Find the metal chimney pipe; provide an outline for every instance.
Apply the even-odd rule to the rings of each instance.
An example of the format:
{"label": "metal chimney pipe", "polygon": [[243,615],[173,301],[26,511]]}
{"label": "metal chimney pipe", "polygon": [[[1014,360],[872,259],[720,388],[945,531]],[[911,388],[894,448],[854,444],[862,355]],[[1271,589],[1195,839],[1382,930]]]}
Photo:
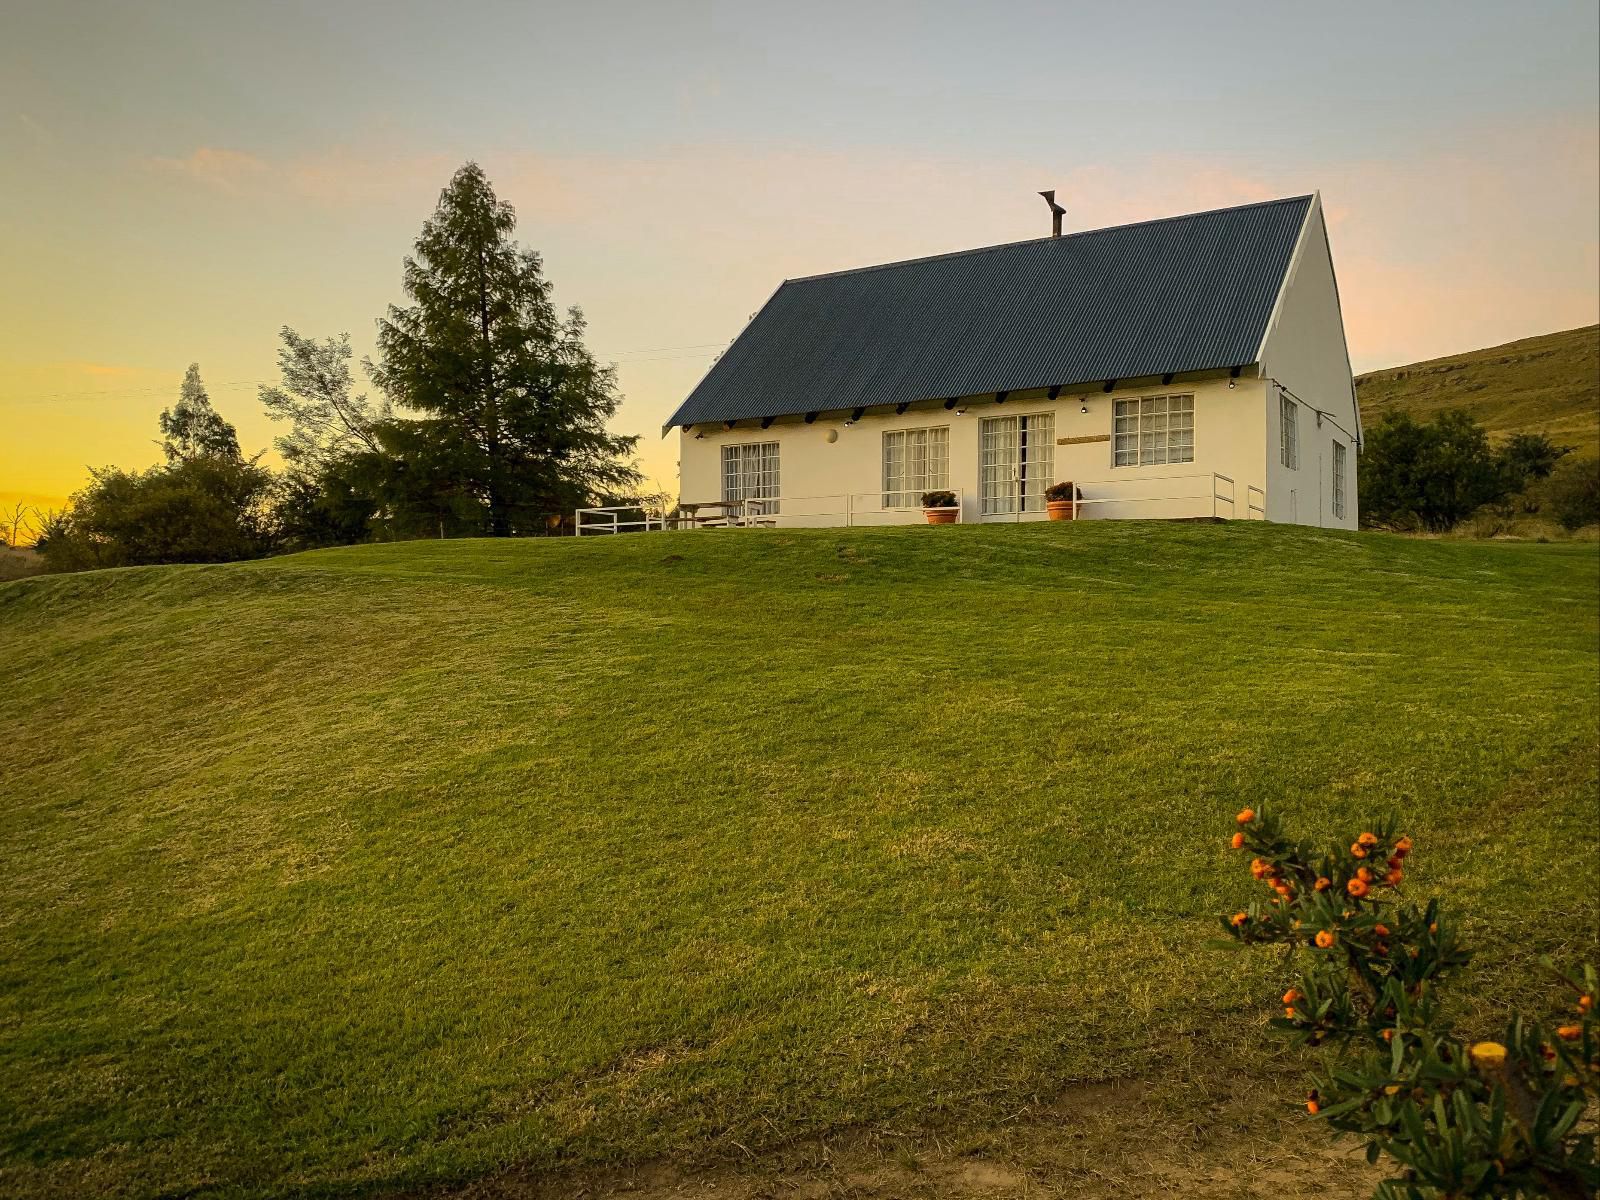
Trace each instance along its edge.
{"label": "metal chimney pipe", "polygon": [[1045,199],[1051,211],[1052,217],[1052,227],[1051,238],[1058,238],[1062,236],[1062,221],[1066,210],[1056,203],[1054,189],[1037,193]]}

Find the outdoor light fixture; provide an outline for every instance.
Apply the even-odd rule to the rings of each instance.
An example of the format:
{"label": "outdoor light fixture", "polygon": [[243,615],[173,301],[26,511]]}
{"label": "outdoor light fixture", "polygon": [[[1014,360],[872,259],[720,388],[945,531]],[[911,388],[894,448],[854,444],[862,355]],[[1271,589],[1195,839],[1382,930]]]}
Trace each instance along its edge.
{"label": "outdoor light fixture", "polygon": [[966,414],[967,409],[964,407],[959,407],[955,410],[956,416],[962,416]]}
{"label": "outdoor light fixture", "polygon": [[1234,379],[1230,378],[1228,384],[1228,388],[1231,390],[1235,388],[1236,384]]}
{"label": "outdoor light fixture", "polygon": [[854,425],[855,421],[847,419],[843,423],[844,427],[848,428]]}

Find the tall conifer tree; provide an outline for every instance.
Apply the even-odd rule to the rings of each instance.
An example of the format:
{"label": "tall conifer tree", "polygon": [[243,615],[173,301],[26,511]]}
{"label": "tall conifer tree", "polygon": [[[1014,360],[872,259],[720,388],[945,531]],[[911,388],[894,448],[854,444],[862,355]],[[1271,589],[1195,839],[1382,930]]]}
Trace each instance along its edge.
{"label": "tall conifer tree", "polygon": [[419,423],[439,463],[485,505],[488,532],[501,537],[540,516],[589,502],[596,496],[638,486],[630,458],[638,438],[609,434],[605,425],[619,405],[613,370],[600,366],[583,345],[584,320],[576,307],[561,317],[553,305],[539,255],[516,245],[514,209],[498,199],[479,165],[469,162],[454,175],[404,265],[404,287],[413,304],[394,308],[378,324],[378,361],[368,371],[394,403],[425,415]]}
{"label": "tall conifer tree", "polygon": [[192,363],[187,370],[177,403],[159,416],[163,451],[169,462],[186,462],[205,457],[239,459],[241,455],[235,427],[220,416],[212,405],[201,379],[197,363]]}

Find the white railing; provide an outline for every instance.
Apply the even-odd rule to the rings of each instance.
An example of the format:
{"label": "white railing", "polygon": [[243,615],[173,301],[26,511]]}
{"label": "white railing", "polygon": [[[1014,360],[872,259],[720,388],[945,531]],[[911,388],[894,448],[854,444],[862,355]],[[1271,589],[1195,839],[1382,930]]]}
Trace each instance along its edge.
{"label": "white railing", "polygon": [[[778,497],[680,504],[673,515],[648,514],[636,506],[589,507],[576,510],[574,529],[576,535],[650,531],[664,529],[692,529],[740,527],[851,527],[919,523],[925,520],[922,507],[885,505],[883,492]],[[963,521],[967,502],[964,491],[955,488],[957,522]]]}
{"label": "white railing", "polygon": [[[1095,505],[1150,504],[1164,503],[1181,504],[1190,501],[1199,501],[1200,512],[1182,514],[1186,516],[1204,516],[1207,507],[1212,518],[1222,517],[1221,506],[1227,505],[1227,518],[1237,518],[1236,483],[1232,477],[1216,472],[1177,475],[1133,477],[1077,483],[1078,490],[1110,488],[1131,488],[1160,483],[1154,494],[1130,494],[1118,492],[1107,495],[1088,495],[1076,501],[1078,508]],[[1193,491],[1179,490],[1176,485],[1193,483],[1198,490]]]}
{"label": "white railing", "polygon": [[[780,497],[680,504],[671,515],[630,506],[589,507],[576,510],[574,531],[577,535],[643,532],[667,529],[870,526],[921,523],[924,519],[922,506],[885,506],[883,492]],[[1172,509],[1149,516],[1265,519],[1265,492],[1255,485],[1247,485],[1245,512],[1240,515],[1235,478],[1218,472],[1153,476],[1138,476],[1079,482],[1078,516],[1088,518],[1146,515],[1145,505],[1169,505]],[[1043,510],[973,515],[983,521],[1019,521],[1043,519]],[[957,522],[969,518],[966,492],[957,488]],[[1142,506],[1124,514],[1115,511],[1117,506]]]}
{"label": "white railing", "polygon": [[[580,536],[586,534],[614,534],[626,531],[637,531],[644,532],[668,528],[668,518],[659,514],[653,514],[637,506],[586,507],[575,511],[574,533]],[[622,519],[626,513],[629,519]]]}

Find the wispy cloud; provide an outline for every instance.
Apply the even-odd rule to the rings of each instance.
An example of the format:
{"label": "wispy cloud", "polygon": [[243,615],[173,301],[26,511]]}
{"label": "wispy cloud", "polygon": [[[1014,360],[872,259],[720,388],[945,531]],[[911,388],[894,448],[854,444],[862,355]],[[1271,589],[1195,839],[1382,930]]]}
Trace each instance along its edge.
{"label": "wispy cloud", "polygon": [[16,121],[39,146],[54,146],[58,140],[55,134],[42,123],[26,112],[16,114]]}
{"label": "wispy cloud", "polygon": [[145,160],[149,167],[175,175],[226,195],[237,196],[258,190],[270,182],[274,170],[266,161],[248,153],[219,147],[201,146],[182,158],[156,157]]}
{"label": "wispy cloud", "polygon": [[[1385,365],[1596,319],[1600,249],[1592,222],[1600,197],[1600,154],[1592,121],[1585,126],[1481,130],[1472,153],[1424,152],[1409,160],[1236,167],[1182,155],[1068,166],[1046,158],[974,161],[882,151],[688,144],[643,155],[544,155],[518,151],[486,153],[481,159],[500,193],[518,207],[525,241],[558,244],[589,273],[583,293],[657,285],[636,300],[640,344],[652,344],[651,319],[672,328],[696,310],[705,328],[663,329],[663,336],[702,340],[724,333],[730,294],[752,303],[786,277],[1038,235],[1047,229],[1047,212],[1032,190],[1054,186],[1068,210],[1068,229],[1091,228],[1323,189],[1353,355],[1359,367]],[[229,148],[201,147],[184,158],[157,160],[162,170],[228,197],[288,200],[338,209],[402,203],[414,210],[428,203],[458,163],[454,156],[336,148],[274,161]]]}

